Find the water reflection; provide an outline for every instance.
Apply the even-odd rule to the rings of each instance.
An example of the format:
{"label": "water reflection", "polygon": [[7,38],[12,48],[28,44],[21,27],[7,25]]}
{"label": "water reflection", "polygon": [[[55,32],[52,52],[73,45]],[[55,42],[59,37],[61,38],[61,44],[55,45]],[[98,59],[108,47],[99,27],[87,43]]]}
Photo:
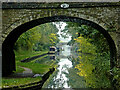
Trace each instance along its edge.
{"label": "water reflection", "polygon": [[58,88],[70,88],[70,87],[67,82],[68,82],[69,79],[66,77],[66,74],[69,74],[68,69],[69,68],[73,67],[72,66],[71,60],[70,62],[68,59],[69,58],[63,58],[59,60],[61,61],[57,64],[60,66],[56,69],[58,69],[58,73],[57,74],[54,78],[53,80],[54,84],[57,84],[55,85],[49,85],[48,88],[53,88],[51,87]]}
{"label": "water reflection", "polygon": [[69,45],[64,45],[62,46],[63,50],[61,53],[63,56],[70,56],[71,54],[71,49]]}
{"label": "water reflection", "polygon": [[[96,53],[96,48],[94,45],[87,41],[87,39],[81,36],[82,37],[76,37],[74,40],[77,42],[74,44],[71,45],[73,46],[68,45],[68,42],[71,41],[72,41],[71,35],[65,32],[62,32],[63,28],[64,30],[65,25],[63,22],[60,22],[58,26],[58,24],[55,25],[58,27],[59,31],[58,33],[60,42],[57,44],[57,48],[58,46],[60,50],[56,55],[56,59],[58,67],[57,69],[47,82],[44,84],[43,88],[97,88],[106,87],[110,87],[110,83],[109,79],[105,76],[107,74],[104,72],[101,73],[102,69],[102,67],[109,62],[109,53],[104,54],[104,58],[103,55],[100,53]],[[107,72],[107,68],[109,69],[109,64],[108,67],[106,67],[106,71],[105,69],[103,70]],[[60,24],[64,24],[64,25],[60,25]],[[95,69],[98,68],[98,70]],[[98,66],[95,65],[97,64]],[[62,27],[59,27],[60,26]],[[102,82],[103,81],[105,82]]]}
{"label": "water reflection", "polygon": [[[68,58],[69,55],[70,57],[71,53],[71,48],[68,44],[67,46],[67,41],[68,43],[71,39],[71,36],[69,35],[68,34],[66,38],[65,38],[61,36],[61,31],[61,30],[65,28],[60,29],[62,28],[60,28],[58,34],[60,36],[59,39],[63,42],[58,44],[61,44],[60,48],[61,48],[60,54],[58,54],[59,61],[58,64],[57,73],[53,78],[51,81],[52,81],[53,85],[51,85],[51,84],[46,87],[49,88],[70,88],[70,86],[68,84],[69,79],[66,77],[66,74],[70,74],[69,73],[68,69],[71,68],[72,68],[72,63]],[[66,35],[67,34],[63,33],[62,34]]]}
{"label": "water reflection", "polygon": [[[66,77],[66,74],[69,74],[68,69],[69,68],[73,67],[72,66],[72,62],[67,58],[60,58],[60,60],[58,64],[60,66],[56,69],[58,69],[58,72],[56,76],[58,77],[54,78],[53,82],[58,86],[53,87],[56,88],[62,87],[66,88],[70,88],[70,87],[67,82],[68,82],[69,79]],[[68,56],[72,53],[70,53],[70,49],[68,47],[70,46],[67,45],[62,46],[65,48],[64,49],[61,53],[61,57],[63,55],[64,56]],[[54,86],[49,86],[51,88]],[[64,47],[64,46],[65,46],[66,47]]]}
{"label": "water reflection", "polygon": [[56,60],[54,59],[56,59],[55,54],[49,54],[50,59]]}

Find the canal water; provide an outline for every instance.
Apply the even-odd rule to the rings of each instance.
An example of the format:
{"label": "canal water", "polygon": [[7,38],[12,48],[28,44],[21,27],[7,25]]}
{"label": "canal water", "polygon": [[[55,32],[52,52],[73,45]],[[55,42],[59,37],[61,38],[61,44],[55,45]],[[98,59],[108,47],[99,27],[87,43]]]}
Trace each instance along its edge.
{"label": "canal water", "polygon": [[[66,23],[62,22],[59,23],[59,25],[57,24],[56,25],[59,30],[59,32],[57,33],[59,35],[59,40],[61,41],[58,44],[60,49],[61,49],[59,53],[59,55],[56,55],[56,60],[58,63],[57,64],[58,64],[58,67],[54,74],[49,78],[49,80],[45,83],[45,85],[43,86],[43,88],[85,88],[85,85],[82,85],[82,84],[84,84],[83,82],[80,86],[79,82],[77,82],[77,84],[72,84],[73,82],[70,81],[74,78],[75,81],[75,78],[74,77],[71,77],[69,76],[71,72],[72,73],[71,71],[73,71],[74,72],[73,74],[77,76],[79,76],[76,74],[76,72],[74,72],[75,71],[73,67],[73,63],[72,63],[72,56],[74,56],[76,54],[72,55],[71,46],[68,45],[68,43],[71,40],[71,35],[68,34],[64,32],[63,34],[62,30],[64,30],[65,26],[66,26]],[[65,35],[66,37],[62,36],[62,35]],[[81,81],[83,80],[83,78],[81,78]],[[61,26],[60,28],[59,26]],[[72,84],[72,86],[70,84]],[[82,87],[81,86],[82,85]],[[77,80],[76,80],[77,81]]]}
{"label": "canal water", "polygon": [[[58,29],[59,30],[57,34],[58,34],[59,37],[58,37],[60,41],[56,46],[60,48],[60,52],[55,55],[56,56],[55,61],[58,63],[56,63],[58,66],[56,70],[45,83],[42,88],[55,88],[59,89],[68,88],[74,89],[75,88],[85,88],[90,89],[91,87],[94,88],[104,87],[106,88],[110,87],[110,82],[108,78],[108,77],[104,76],[107,74],[101,73],[101,75],[97,74],[97,70],[96,72],[93,70],[95,70],[95,66],[94,68],[90,62],[89,64],[89,60],[87,61],[86,59],[94,60],[96,57],[94,54],[90,54],[80,53],[79,54],[74,51],[75,48],[77,48],[77,45],[70,46],[68,43],[72,40],[72,36],[68,33],[64,31],[63,33],[64,28],[65,30],[66,23],[62,22],[58,22],[60,23],[54,23]],[[85,65],[83,66],[81,65],[84,65],[80,62],[82,62],[85,61]],[[83,57],[84,59],[80,59],[80,57]],[[93,74],[94,71],[96,73]],[[77,68],[75,67],[78,66]],[[101,67],[100,70],[102,69]],[[86,48],[88,48],[87,46]],[[81,68],[82,66],[82,70]]]}

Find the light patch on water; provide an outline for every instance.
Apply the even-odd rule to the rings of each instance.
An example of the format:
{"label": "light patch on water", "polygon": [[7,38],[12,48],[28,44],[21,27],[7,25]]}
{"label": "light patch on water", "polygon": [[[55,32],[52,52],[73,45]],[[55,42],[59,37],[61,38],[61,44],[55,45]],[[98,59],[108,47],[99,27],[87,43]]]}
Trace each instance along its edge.
{"label": "light patch on water", "polygon": [[63,58],[59,60],[61,61],[57,64],[61,66],[57,69],[61,68],[59,69],[62,70],[62,68],[66,68],[64,67],[71,68],[72,66],[72,62],[67,58]]}
{"label": "light patch on water", "polygon": [[[68,86],[67,81],[69,81],[69,79],[66,77],[65,73],[68,73],[69,75],[68,68],[71,68],[72,67],[72,62],[68,60],[68,58],[62,58],[62,59],[60,59],[60,62],[58,63],[59,67],[57,68],[60,71],[57,73],[57,77],[54,77],[54,81],[57,86],[53,88],[59,88],[59,87],[70,88],[70,86]],[[58,83],[59,83],[59,84]],[[58,84],[58,85],[57,84]],[[53,87],[53,86],[52,86]]]}
{"label": "light patch on water", "polygon": [[71,47],[68,45],[63,45],[62,47],[63,51],[60,53],[64,56],[70,56],[71,54]]}
{"label": "light patch on water", "polygon": [[[64,30],[66,25],[68,25],[64,22],[53,22],[53,25],[54,23],[59,30]],[[60,33],[60,32],[61,31],[57,32]]]}
{"label": "light patch on water", "polygon": [[[57,23],[58,22],[53,22],[53,24],[55,24],[58,29],[59,30],[57,34],[60,36],[58,37],[61,42],[69,42],[70,41],[72,36],[68,34],[67,35],[67,30],[66,32],[62,32],[65,28],[66,24],[67,25],[65,22],[61,22]],[[62,37],[63,34],[64,36],[65,34],[66,38]]]}
{"label": "light patch on water", "polygon": [[[66,77],[66,74],[69,74],[68,69],[71,68],[73,67],[71,66],[73,66],[71,61],[67,58],[60,58],[59,64],[58,62],[59,67],[57,68],[58,72],[56,76],[54,76],[53,81],[54,85],[49,85],[48,88],[70,88],[70,86],[68,84],[69,79]],[[64,30],[66,25],[68,25],[64,22],[55,22],[52,24],[55,24],[58,29],[59,30],[57,34],[59,35],[59,38],[60,42],[66,42],[66,45],[62,45],[61,48],[62,48],[61,55],[66,57],[71,55],[71,47],[68,45],[67,44],[71,39],[72,36],[68,33],[67,34],[67,30],[66,32],[62,32],[62,30]],[[64,35],[65,35],[65,37],[61,36]]]}

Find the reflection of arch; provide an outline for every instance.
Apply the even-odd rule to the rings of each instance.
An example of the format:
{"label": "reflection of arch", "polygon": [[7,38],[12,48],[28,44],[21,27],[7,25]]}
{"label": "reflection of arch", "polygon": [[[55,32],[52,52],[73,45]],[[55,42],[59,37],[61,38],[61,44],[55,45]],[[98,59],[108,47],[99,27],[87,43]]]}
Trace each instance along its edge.
{"label": "reflection of arch", "polygon": [[2,66],[3,76],[10,74],[14,69],[15,71],[15,56],[13,50],[13,48],[14,44],[20,35],[26,31],[32,28],[41,24],[47,23],[50,22],[62,21],[67,22],[74,22],[87,25],[92,27],[100,31],[104,36],[107,40],[110,48],[111,57],[110,64],[112,69],[115,65],[116,57],[116,48],[114,42],[111,37],[108,33],[107,31],[97,24],[88,20],[87,20],[80,18],[73,17],[61,16],[52,16],[54,17],[49,17],[41,18],[34,20],[31,21],[21,25],[16,28],[12,31],[10,33],[6,38],[3,43],[2,46]]}

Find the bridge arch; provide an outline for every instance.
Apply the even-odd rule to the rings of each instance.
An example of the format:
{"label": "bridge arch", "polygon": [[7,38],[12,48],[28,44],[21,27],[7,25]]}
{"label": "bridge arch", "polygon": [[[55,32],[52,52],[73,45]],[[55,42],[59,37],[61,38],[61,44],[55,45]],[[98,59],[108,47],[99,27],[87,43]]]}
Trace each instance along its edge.
{"label": "bridge arch", "polygon": [[[19,26],[23,24],[31,21],[37,19],[47,17],[58,16],[62,16],[60,15],[65,16],[77,17],[94,22],[102,27],[106,30],[109,29],[107,28],[113,26],[108,22],[106,22],[102,17],[101,19],[102,15],[100,16],[95,16],[92,14],[88,14],[88,13],[87,9],[85,13],[85,10],[81,11],[81,10],[74,9],[76,10],[65,10],[67,9],[63,10],[57,10],[49,9],[47,10],[39,10],[31,11],[33,10],[28,11],[30,10],[26,11],[28,10],[23,10],[24,14],[24,15],[25,16],[21,15],[21,11],[17,10],[13,10],[13,11],[11,10],[12,13],[17,12],[20,17],[17,19],[14,18],[16,17],[10,18],[13,19],[13,22],[11,19],[11,23],[10,20],[7,26],[5,24],[5,27],[3,27],[2,36],[2,38],[3,36],[2,41],[4,41],[8,34],[13,30]],[[33,13],[32,15],[28,13]],[[7,11],[4,11],[5,14]],[[3,23],[5,22],[4,20]]]}
{"label": "bridge arch", "polygon": [[40,18],[33,20],[32,20],[21,25],[12,30],[7,36],[4,41],[2,45],[2,72],[3,76],[5,76],[11,74],[15,69],[15,55],[13,51],[13,48],[14,44],[17,40],[21,34],[30,29],[41,24],[44,24],[50,22],[64,21],[65,22],[74,22],[90,26],[96,29],[103,34],[106,39],[108,42],[110,49],[110,64],[111,70],[116,64],[116,49],[115,44],[113,40],[109,34],[104,28],[92,21],[77,17],[74,17],[61,15],[59,16],[55,16]]}

